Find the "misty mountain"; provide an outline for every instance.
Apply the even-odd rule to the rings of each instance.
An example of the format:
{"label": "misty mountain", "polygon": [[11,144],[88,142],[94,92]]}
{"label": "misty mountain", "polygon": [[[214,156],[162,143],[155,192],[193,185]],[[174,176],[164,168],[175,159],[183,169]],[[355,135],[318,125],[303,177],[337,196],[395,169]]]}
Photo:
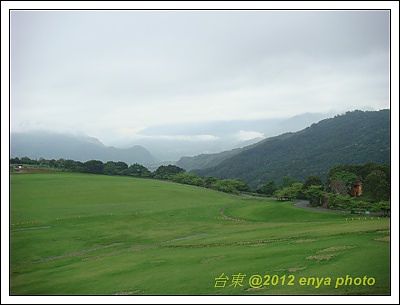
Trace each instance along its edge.
{"label": "misty mountain", "polygon": [[244,149],[239,148],[231,150],[213,154],[201,154],[197,156],[191,157],[183,157],[175,163],[175,165],[189,171],[197,169],[208,168],[216,166],[223,161],[241,152]]}
{"label": "misty mountain", "polygon": [[278,135],[287,132],[293,132],[298,131],[320,120],[334,116],[336,113],[306,113],[289,118],[276,118],[253,120],[244,120],[218,121],[203,123],[174,124],[154,126],[142,130],[140,134],[143,138],[129,143],[143,146],[150,150],[157,159],[162,160],[177,161],[183,156],[189,157],[201,154],[208,154],[217,153],[247,146],[260,141],[266,138]]}
{"label": "misty mountain", "polygon": [[338,164],[356,165],[371,162],[390,164],[390,110],[386,110],[365,112],[361,111],[348,112],[344,115],[338,115],[333,118],[323,120],[300,131],[292,133],[286,133],[279,136],[269,138],[243,149],[212,167],[195,170],[191,172],[204,176],[213,176],[228,179],[240,179],[248,183],[251,187],[255,188],[265,183],[269,180],[275,180],[279,182],[284,175],[302,181],[310,175],[317,175],[324,179],[330,168]]}
{"label": "misty mountain", "polygon": [[71,159],[76,161],[99,160],[103,162],[112,161],[121,161],[125,162],[129,165],[136,163],[144,165],[149,165],[157,162],[157,159],[147,150],[144,147],[137,145],[124,149],[106,146],[101,143],[98,139],[91,137],[80,135],[61,134],[46,132],[30,132],[28,133],[11,133],[10,138],[10,157],[28,157],[32,159],[38,159],[42,157],[46,159]]}

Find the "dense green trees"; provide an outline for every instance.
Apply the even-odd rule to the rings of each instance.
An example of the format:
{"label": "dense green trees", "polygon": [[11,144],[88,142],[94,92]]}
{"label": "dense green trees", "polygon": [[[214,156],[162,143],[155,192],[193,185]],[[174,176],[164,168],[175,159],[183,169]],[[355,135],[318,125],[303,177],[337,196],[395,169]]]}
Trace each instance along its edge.
{"label": "dense green trees", "polygon": [[303,185],[303,190],[307,190],[310,186],[314,185],[315,186],[323,186],[323,184],[322,180],[319,176],[315,175],[309,175],[311,176],[307,177]]}
{"label": "dense green trees", "polygon": [[159,167],[157,169],[153,174],[153,177],[157,179],[170,179],[177,174],[185,172],[185,170],[177,166],[171,164],[166,166],[162,165]]}
{"label": "dense green trees", "polygon": [[136,163],[130,166],[129,167],[129,168],[124,171],[125,175],[137,177],[150,177],[151,173],[147,168],[142,165]]}
{"label": "dense green trees", "polygon": [[390,196],[390,184],[388,181],[387,176],[388,174],[381,170],[373,170],[365,179],[363,186],[365,194],[369,195],[373,201],[377,202],[381,200],[389,200]]}
{"label": "dense green trees", "polygon": [[278,187],[275,180],[270,180],[265,184],[264,184],[259,188],[255,191],[259,194],[261,194],[269,196],[273,196],[274,194],[278,189]]}
{"label": "dense green trees", "polygon": [[102,174],[104,169],[104,165],[102,161],[96,160],[90,160],[85,162],[84,163],[84,172],[96,174]]}
{"label": "dense green trees", "polygon": [[225,180],[219,180],[215,182],[212,186],[213,189],[224,192],[239,194],[241,193],[250,191],[250,188],[243,182],[239,180],[227,179],[223,179]]}
{"label": "dense green trees", "polygon": [[287,187],[281,188],[282,189],[276,191],[274,195],[277,199],[282,200],[290,200],[301,197],[301,192],[303,185],[302,183],[296,182]]}
{"label": "dense green trees", "polygon": [[371,162],[360,165],[339,165],[332,167],[327,176],[327,191],[336,194],[340,194],[343,196],[348,195],[350,190],[355,183],[361,183],[362,187],[362,196],[366,201],[378,202],[382,200],[386,201],[390,199],[390,166],[386,164],[378,164]]}
{"label": "dense green trees", "polygon": [[323,186],[321,185],[310,185],[309,187],[305,188],[302,189],[302,193],[304,194],[305,198],[309,200],[311,206],[320,206],[323,204],[324,196],[326,193]]}
{"label": "dense green trees", "polygon": [[104,166],[103,170],[104,174],[113,175],[121,175],[125,174],[124,171],[126,171],[128,169],[128,165],[124,162],[119,161],[119,162],[108,161]]}
{"label": "dense green trees", "polygon": [[192,173],[181,172],[171,176],[171,180],[178,183],[193,185],[202,187],[205,186],[205,182],[203,178],[199,176]]}

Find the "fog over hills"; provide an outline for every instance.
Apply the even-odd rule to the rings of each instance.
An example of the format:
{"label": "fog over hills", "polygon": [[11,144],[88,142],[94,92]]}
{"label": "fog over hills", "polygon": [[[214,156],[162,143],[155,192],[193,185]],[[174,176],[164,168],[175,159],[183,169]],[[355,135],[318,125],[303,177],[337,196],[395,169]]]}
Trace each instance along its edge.
{"label": "fog over hills", "polygon": [[326,118],[333,117],[337,112],[330,112],[326,113],[306,113],[289,118],[275,118],[255,120],[244,120],[216,121],[204,123],[198,123],[174,124],[154,126],[142,130],[137,136],[138,138],[130,142],[128,146],[136,145],[140,145],[148,149],[159,161],[178,161],[182,156],[190,157],[202,154],[216,153],[250,145],[272,136],[276,136],[286,132],[296,132],[314,123]]}
{"label": "fog over hills", "polygon": [[105,145],[95,138],[83,135],[63,134],[40,131],[25,133],[11,133],[10,138],[10,157],[28,157],[32,159],[37,159],[41,158],[50,159],[58,159],[63,158],[78,161],[99,160],[104,162],[111,161],[122,161],[128,164],[139,163],[139,164],[148,165],[158,162],[154,156],[147,150],[143,147],[138,145],[123,149]]}
{"label": "fog over hills", "polygon": [[[104,162],[109,161],[122,161],[128,164],[137,163],[153,168],[158,164],[167,163],[175,163],[183,157],[189,157],[204,155],[197,168],[202,168],[204,164],[214,165],[218,158],[211,161],[206,154],[225,152],[219,158],[226,158],[227,151],[248,146],[270,137],[279,135],[288,132],[295,132],[303,129],[323,119],[335,116],[335,112],[327,113],[306,113],[289,118],[277,118],[254,120],[217,121],[205,123],[170,124],[149,127],[132,136],[121,140],[116,139],[114,146],[105,146],[100,139],[83,134],[68,134],[43,131],[11,133],[10,157],[21,157],[25,156],[36,159],[42,157],[48,159],[57,159],[62,158],[83,161],[96,159]],[[194,164],[185,167],[181,159],[177,164],[189,170],[193,169]]]}
{"label": "fog over hills", "polygon": [[[10,106],[4,113],[9,112],[10,132],[24,133],[41,130],[63,133],[74,133],[79,130],[103,143],[108,152],[118,148],[126,150],[138,145],[144,147],[160,162],[175,162],[184,156],[219,152],[245,146],[260,140],[288,132],[295,132],[323,119],[337,114],[331,112],[370,108],[377,110],[390,107],[390,10],[286,10],[119,10],[92,11],[88,10],[21,10],[15,9],[9,16]],[[103,153],[85,154],[92,149],[76,146],[80,151],[73,156],[93,158],[111,158]],[[39,154],[35,146],[24,152]],[[72,150],[72,144],[64,150]]]}

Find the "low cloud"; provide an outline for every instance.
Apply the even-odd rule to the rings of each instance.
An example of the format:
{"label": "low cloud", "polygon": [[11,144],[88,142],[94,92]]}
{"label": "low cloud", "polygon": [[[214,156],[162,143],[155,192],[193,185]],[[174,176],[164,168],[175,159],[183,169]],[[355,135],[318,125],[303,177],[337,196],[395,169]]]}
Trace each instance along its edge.
{"label": "low cloud", "polygon": [[[144,128],[163,124],[206,123],[211,121],[250,120],[292,116],[306,112],[328,112],[331,108],[370,107],[376,110],[389,107],[389,11],[376,11],[11,11],[11,111],[10,115],[12,131],[43,129],[62,131],[81,130],[108,143],[122,141],[123,137],[138,137]],[[188,135],[183,130],[181,136],[161,133],[149,136],[165,139],[179,139],[187,141],[217,141],[213,132]],[[260,136],[246,129],[236,134],[241,140]]]}
{"label": "low cloud", "polygon": [[162,140],[179,141],[190,141],[194,142],[203,141],[216,141],[220,140],[220,138],[216,136],[210,135],[150,135],[152,136],[138,134],[137,136],[142,139],[152,139],[156,140],[158,139]]}
{"label": "low cloud", "polygon": [[240,141],[246,141],[251,140],[257,138],[263,138],[264,136],[264,134],[259,132],[253,131],[249,131],[241,130],[234,136]]}

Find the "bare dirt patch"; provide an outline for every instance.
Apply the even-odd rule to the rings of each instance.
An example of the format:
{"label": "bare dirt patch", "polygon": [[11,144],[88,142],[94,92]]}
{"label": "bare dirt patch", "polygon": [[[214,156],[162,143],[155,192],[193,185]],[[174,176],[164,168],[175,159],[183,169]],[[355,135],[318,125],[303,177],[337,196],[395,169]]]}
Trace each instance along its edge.
{"label": "bare dirt patch", "polygon": [[241,241],[231,242],[219,243],[199,244],[193,244],[173,245],[164,245],[161,247],[180,248],[193,248],[214,247],[226,246],[247,245],[260,245],[265,243],[269,243],[286,241],[289,239],[277,239],[275,240],[265,240],[245,241]]}
{"label": "bare dirt patch", "polygon": [[85,250],[80,251],[76,252],[68,253],[63,255],[50,257],[41,259],[36,261],[30,262],[30,264],[34,264],[39,263],[52,261],[57,260],[74,257],[83,255],[91,252],[109,248],[112,247],[123,245],[123,243],[115,243],[109,245],[103,246]]}
{"label": "bare dirt patch", "polygon": [[380,230],[375,232],[378,234],[390,234],[390,230]]}
{"label": "bare dirt patch", "polygon": [[113,295],[123,295],[121,296],[128,295],[134,295],[138,293],[140,293],[143,291],[141,290],[133,290],[135,291],[123,292],[118,292]]}
{"label": "bare dirt patch", "polygon": [[217,256],[215,257],[211,257],[203,260],[202,263],[212,263],[223,259],[227,256]]}
{"label": "bare dirt patch", "polygon": [[44,173],[55,172],[55,170],[51,169],[40,168],[24,167],[20,169],[15,169],[14,173],[26,174],[29,173]]}
{"label": "bare dirt patch", "polygon": [[47,229],[52,227],[50,226],[40,226],[42,227],[38,227],[24,228],[17,228],[10,231],[12,232],[17,231],[32,230]]}
{"label": "bare dirt patch", "polygon": [[315,239],[300,239],[298,240],[293,241],[296,243],[307,243],[314,242],[317,240]]}
{"label": "bare dirt patch", "polygon": [[376,241],[386,242],[390,242],[390,236],[384,236],[384,237],[373,239]]}
{"label": "bare dirt patch", "polygon": [[305,259],[312,260],[317,260],[317,262],[324,261],[322,260],[327,261],[328,261],[334,257],[338,255],[339,254],[330,254],[326,255],[321,255],[309,256]]}
{"label": "bare dirt patch", "polygon": [[207,233],[204,233],[200,234],[194,235],[178,238],[174,239],[163,242],[160,244],[163,244],[177,241],[189,239],[203,236],[208,235]]}
{"label": "bare dirt patch", "polygon": [[87,261],[91,260],[98,259],[111,256],[116,255],[123,253],[130,252],[138,251],[148,249],[155,248],[158,246],[146,245],[137,245],[132,247],[114,251],[107,253],[102,254],[95,256],[90,257],[82,259],[82,261]]}
{"label": "bare dirt patch", "polygon": [[335,251],[346,250],[351,249],[356,247],[354,246],[335,246],[337,247],[332,247],[326,248],[317,252],[318,253],[334,252]]}
{"label": "bare dirt patch", "polygon": [[295,272],[303,270],[307,268],[308,267],[303,266],[305,267],[295,268],[290,268],[286,270],[289,272]]}

